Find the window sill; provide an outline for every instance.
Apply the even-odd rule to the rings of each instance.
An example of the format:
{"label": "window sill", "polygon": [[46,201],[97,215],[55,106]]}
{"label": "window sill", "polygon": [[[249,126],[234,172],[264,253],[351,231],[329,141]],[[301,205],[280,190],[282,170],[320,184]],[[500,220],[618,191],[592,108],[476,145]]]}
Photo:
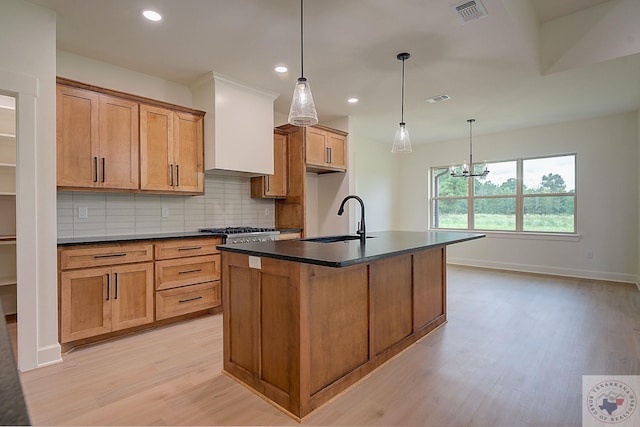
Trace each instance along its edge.
{"label": "window sill", "polygon": [[511,232],[497,231],[477,230],[455,229],[449,229],[439,228],[430,230],[435,231],[451,231],[474,232],[485,234],[487,238],[512,239],[537,240],[558,241],[568,241],[575,242],[580,241],[582,236],[578,234],[547,233],[525,232]]}

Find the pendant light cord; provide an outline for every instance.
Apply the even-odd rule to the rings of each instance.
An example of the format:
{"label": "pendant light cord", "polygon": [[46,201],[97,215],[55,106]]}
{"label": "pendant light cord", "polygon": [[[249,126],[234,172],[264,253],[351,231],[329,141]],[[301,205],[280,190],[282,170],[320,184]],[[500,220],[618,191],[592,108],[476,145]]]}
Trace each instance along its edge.
{"label": "pendant light cord", "polygon": [[301,46],[300,44],[301,56],[301,78],[304,78],[304,53],[303,49],[304,45],[303,38],[303,23],[304,19],[303,8],[303,1],[305,0],[301,0],[300,15],[301,16],[300,20]]}
{"label": "pendant light cord", "polygon": [[405,58],[403,58],[402,61],[402,89],[401,94],[402,92],[401,99],[401,123],[404,123],[404,99],[405,79]]}

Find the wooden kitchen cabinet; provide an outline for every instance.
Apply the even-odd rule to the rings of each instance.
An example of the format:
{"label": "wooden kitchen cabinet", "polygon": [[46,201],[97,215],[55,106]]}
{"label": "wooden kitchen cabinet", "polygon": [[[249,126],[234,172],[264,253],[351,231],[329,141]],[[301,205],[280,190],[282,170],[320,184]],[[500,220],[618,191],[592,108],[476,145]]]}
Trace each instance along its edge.
{"label": "wooden kitchen cabinet", "polygon": [[58,77],[57,82],[57,184],[59,189],[104,191],[128,191],[195,195],[204,193],[204,134],[203,128],[204,112],[112,90],[102,88]]}
{"label": "wooden kitchen cabinet", "polygon": [[59,188],[80,189],[85,188],[138,190],[139,165],[138,104],[132,101],[102,94],[89,90],[57,84],[57,111],[56,115],[57,125],[57,184]]}
{"label": "wooden kitchen cabinet", "polygon": [[346,171],[346,135],[338,131],[315,127],[305,127],[305,143],[306,165],[308,171],[323,173],[324,172],[342,172]]}
{"label": "wooden kitchen cabinet", "polygon": [[220,267],[221,263],[219,252],[215,246],[221,243],[221,239],[209,238],[181,239],[163,241],[155,244],[156,298],[156,320],[161,320],[206,309],[210,309],[221,305]]}
{"label": "wooden kitchen cabinet", "polygon": [[274,134],[274,174],[258,177],[251,178],[251,198],[286,198],[288,186],[288,136],[284,133],[277,130]]}
{"label": "wooden kitchen cabinet", "polygon": [[154,270],[152,244],[104,244],[63,247],[59,248],[60,326],[60,338],[62,343],[74,341],[150,323],[154,321],[153,296]]}
{"label": "wooden kitchen cabinet", "polygon": [[60,341],[67,347],[96,341],[134,331],[177,320],[179,316],[188,317],[196,316],[207,310],[212,313],[221,311],[220,254],[216,246],[222,243],[222,239],[213,237],[201,237],[131,242],[68,245],[58,247]]}
{"label": "wooden kitchen cabinet", "polygon": [[61,272],[60,281],[61,342],[64,343],[146,324],[153,322],[153,262],[147,262],[105,267],[83,269]]}
{"label": "wooden kitchen cabinet", "polygon": [[[307,227],[306,220],[307,172],[316,172],[321,173],[346,171],[346,141],[347,133],[334,129],[322,126],[300,127],[287,124],[275,129],[286,133],[288,138],[288,185],[287,198],[275,200],[275,227],[281,229],[301,229],[301,237],[305,237]],[[334,163],[330,164],[325,163],[325,159],[330,161],[332,156]],[[331,148],[331,156],[326,148]],[[342,167],[335,167],[339,163]]]}
{"label": "wooden kitchen cabinet", "polygon": [[155,106],[142,104],[140,108],[140,158],[141,190],[146,190],[195,194],[200,194],[204,192],[204,165],[203,116],[189,113],[173,111],[169,109]]}

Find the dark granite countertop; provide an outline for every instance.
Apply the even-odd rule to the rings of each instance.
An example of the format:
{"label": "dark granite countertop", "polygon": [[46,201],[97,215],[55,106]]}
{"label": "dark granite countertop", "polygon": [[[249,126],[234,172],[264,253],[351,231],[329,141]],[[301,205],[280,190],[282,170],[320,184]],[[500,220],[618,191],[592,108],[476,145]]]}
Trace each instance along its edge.
{"label": "dark granite countertop", "polygon": [[385,231],[370,233],[364,245],[358,240],[328,243],[311,242],[304,239],[222,245],[217,245],[220,250],[260,257],[265,257],[332,267],[344,267],[361,263],[369,262],[388,257],[423,249],[439,247],[484,237],[485,235],[475,233],[430,231],[424,232]]}
{"label": "dark granite countertop", "polygon": [[224,237],[224,234],[218,234],[205,232],[193,231],[192,232],[162,233],[128,235],[100,236],[85,237],[71,238],[59,238],[57,241],[58,246],[73,245],[104,243],[131,242],[136,241],[154,240],[184,238],[198,238],[203,237],[207,238]]}
{"label": "dark granite countertop", "polygon": [[7,426],[30,425],[30,421],[17,371],[10,339],[6,326],[5,317],[0,304],[0,425]]}

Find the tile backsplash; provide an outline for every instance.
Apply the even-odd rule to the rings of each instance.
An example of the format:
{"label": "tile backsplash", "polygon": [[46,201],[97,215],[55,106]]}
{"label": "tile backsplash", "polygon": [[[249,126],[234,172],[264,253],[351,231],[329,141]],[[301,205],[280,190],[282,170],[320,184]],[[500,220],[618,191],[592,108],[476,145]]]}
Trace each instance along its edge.
{"label": "tile backsplash", "polygon": [[[59,238],[66,238],[95,236],[141,234],[164,232],[189,232],[205,227],[247,226],[266,227],[273,227],[275,222],[274,211],[275,206],[274,201],[266,199],[250,199],[250,178],[236,176],[214,175],[205,175],[205,196],[179,196],[124,193],[57,192],[57,233]],[[81,208],[87,208],[87,218],[80,218]]]}

